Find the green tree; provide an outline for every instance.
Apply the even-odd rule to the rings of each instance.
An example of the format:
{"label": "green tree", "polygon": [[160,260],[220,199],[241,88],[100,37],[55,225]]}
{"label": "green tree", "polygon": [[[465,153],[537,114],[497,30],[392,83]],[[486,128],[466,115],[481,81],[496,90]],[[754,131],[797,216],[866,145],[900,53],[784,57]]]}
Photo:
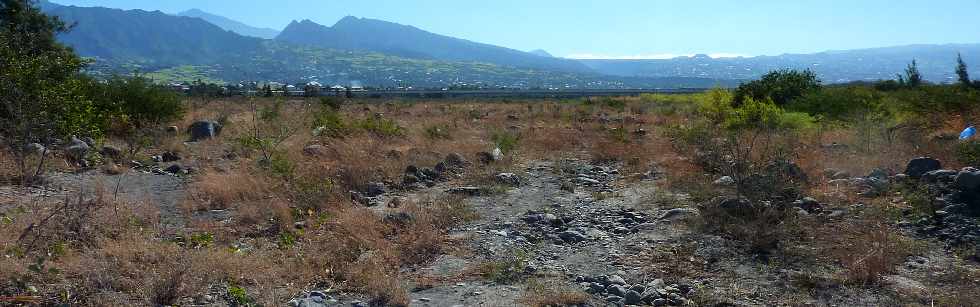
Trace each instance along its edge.
{"label": "green tree", "polygon": [[961,54],[957,54],[957,61],[956,74],[958,75],[958,79],[961,85],[965,87],[969,87],[973,85],[970,79],[966,63],[962,58]]}
{"label": "green tree", "polygon": [[71,50],[56,41],[56,34],[67,31],[68,27],[57,18],[45,15],[35,5],[34,1],[16,0],[0,0],[0,137],[0,143],[13,153],[21,172],[23,182],[28,183],[43,171],[44,157],[33,167],[27,165],[28,157],[22,148],[28,143],[37,142],[47,147],[55,138],[75,134],[95,135],[99,133],[100,115],[91,100],[82,95],[82,82],[78,77],[79,71],[86,63]]}
{"label": "green tree", "polygon": [[903,75],[898,75],[898,83],[906,87],[912,87],[912,88],[920,86],[922,83],[922,79],[921,74],[917,66],[917,61],[913,59],[906,69]]}
{"label": "green tree", "polygon": [[787,104],[794,99],[800,97],[809,92],[821,89],[821,81],[817,78],[816,74],[809,70],[798,71],[796,70],[779,70],[767,73],[758,80],[752,81],[741,85],[736,89],[734,104],[736,106],[740,106],[750,98],[754,100],[759,101],[770,99],[778,106],[782,106]]}
{"label": "green tree", "polygon": [[154,133],[159,131],[158,127],[165,122],[179,118],[185,110],[180,95],[173,91],[163,86],[155,84],[149,79],[137,74],[132,77],[112,77],[103,84],[97,85],[98,90],[92,94],[99,103],[98,104],[112,116],[114,134],[123,138],[127,142],[131,157],[148,145]]}

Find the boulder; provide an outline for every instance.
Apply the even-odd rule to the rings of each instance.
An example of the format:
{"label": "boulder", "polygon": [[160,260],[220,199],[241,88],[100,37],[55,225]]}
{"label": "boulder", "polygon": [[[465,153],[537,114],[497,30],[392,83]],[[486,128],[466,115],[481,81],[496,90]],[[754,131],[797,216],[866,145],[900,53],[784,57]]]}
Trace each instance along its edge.
{"label": "boulder", "polygon": [[936,170],[925,173],[923,176],[922,174],[921,180],[931,183],[944,182],[948,182],[952,181],[959,172],[952,170]]}
{"label": "boulder", "polygon": [[957,188],[969,193],[980,193],[980,170],[970,167],[968,167],[963,169],[956,175],[954,180],[954,184]]}
{"label": "boulder", "polygon": [[714,185],[725,186],[731,186],[735,184],[735,180],[732,177],[728,176],[723,176],[713,182]]}
{"label": "boulder", "polygon": [[519,176],[513,173],[500,173],[495,176],[495,180],[500,183],[509,185],[514,186],[518,186],[521,184],[521,180]]}
{"label": "boulder", "polygon": [[478,196],[482,193],[481,192],[480,188],[476,187],[455,187],[457,188],[452,188],[447,190],[446,192],[450,194],[454,194],[470,196]]}
{"label": "boulder", "polygon": [[[502,154],[494,154],[494,152],[478,152],[477,155],[479,161],[484,164],[489,164],[493,162],[499,161]],[[499,148],[495,150],[499,151]]]}
{"label": "boulder", "polygon": [[178,161],[182,159],[178,154],[173,152],[168,151],[163,153],[160,156],[162,162],[173,162]]}
{"label": "boulder", "polygon": [[559,233],[558,237],[566,243],[575,243],[584,241],[587,239],[582,233],[575,231],[570,230]]}
{"label": "boulder", "polygon": [[820,212],[823,206],[816,200],[810,197],[805,197],[801,199],[794,202],[794,206],[798,207],[804,210],[808,213],[813,213]]}
{"label": "boulder", "polygon": [[91,137],[83,137],[79,139],[84,142],[89,146],[91,147],[95,147],[96,143],[95,139],[94,139]]}
{"label": "boulder", "polygon": [[73,137],[69,143],[65,148],[65,152],[67,156],[71,159],[76,161],[80,161],[84,159],[90,150],[91,148],[88,144],[77,138]]}
{"label": "boulder", "polygon": [[907,165],[905,172],[906,175],[914,179],[918,179],[925,174],[931,171],[939,170],[943,167],[940,161],[936,159],[928,157],[921,157],[910,160]]}
{"label": "boulder", "polygon": [[219,123],[212,121],[199,121],[192,124],[188,129],[191,136],[191,141],[194,142],[209,139],[217,136],[220,134],[222,127]]}
{"label": "boulder", "polygon": [[698,214],[698,210],[691,208],[675,208],[666,211],[659,219],[662,220],[674,220],[679,219]]}
{"label": "boulder", "polygon": [[625,303],[625,304],[630,305],[637,305],[643,302],[643,297],[639,292],[632,290],[628,290],[626,294],[624,295]]}
{"label": "boulder", "polygon": [[608,277],[608,281],[610,284],[617,285],[626,285],[626,283],[625,279],[617,275],[612,275]]}
{"label": "boulder", "polygon": [[607,292],[612,295],[618,296],[619,297],[625,297],[628,291],[626,288],[621,285],[612,285],[607,288]]}
{"label": "boulder", "polygon": [[100,149],[100,154],[105,157],[108,157],[114,159],[119,159],[122,155],[122,150],[114,146],[110,145],[105,145]]}
{"label": "boulder", "polygon": [[184,168],[177,164],[174,164],[164,170],[165,172],[177,175],[185,173],[185,172]]}
{"label": "boulder", "polygon": [[445,157],[444,162],[447,167],[458,168],[462,168],[468,165],[469,163],[463,156],[457,153],[450,153]]}
{"label": "boulder", "polygon": [[47,148],[44,146],[38,143],[30,143],[24,146],[24,152],[29,155],[43,155],[47,152]]}
{"label": "boulder", "polygon": [[376,197],[381,195],[386,192],[385,185],[379,182],[369,182],[364,188],[362,192],[365,196],[370,197]]}

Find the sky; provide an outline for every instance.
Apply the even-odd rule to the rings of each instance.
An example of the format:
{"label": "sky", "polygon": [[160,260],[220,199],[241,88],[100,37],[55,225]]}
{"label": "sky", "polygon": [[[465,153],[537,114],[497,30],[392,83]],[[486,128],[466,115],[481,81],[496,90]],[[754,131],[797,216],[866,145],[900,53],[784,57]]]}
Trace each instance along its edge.
{"label": "sky", "polygon": [[410,25],[435,33],[522,50],[543,49],[557,56],[579,58],[666,58],[685,55],[740,56],[772,55],[879,47],[913,44],[980,43],[980,0],[625,0],[480,0],[155,0],[50,0],[58,4],[152,10],[174,13],[196,8],[255,26],[281,29],[293,20],[309,19],[320,24],[331,25],[344,16],[367,17]]}

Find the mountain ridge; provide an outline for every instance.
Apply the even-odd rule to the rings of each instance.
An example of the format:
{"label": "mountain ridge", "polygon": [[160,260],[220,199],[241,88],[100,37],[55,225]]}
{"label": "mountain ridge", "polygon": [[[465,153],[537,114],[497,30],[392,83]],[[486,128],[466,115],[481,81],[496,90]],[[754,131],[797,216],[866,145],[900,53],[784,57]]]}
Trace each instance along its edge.
{"label": "mountain ridge", "polygon": [[332,26],[325,26],[306,19],[291,22],[275,40],[335,49],[370,51],[421,59],[429,59],[482,62],[525,68],[555,70],[569,72],[590,72],[589,68],[573,60],[550,58],[545,58],[522,51],[432,33],[413,26],[380,20],[348,16],[341,19]]}
{"label": "mountain ridge", "polygon": [[200,18],[206,21],[225,29],[244,36],[256,37],[266,39],[273,39],[281,32],[274,29],[257,27],[232,19],[219,15],[203,11],[196,8],[177,13],[176,15],[179,16]]}

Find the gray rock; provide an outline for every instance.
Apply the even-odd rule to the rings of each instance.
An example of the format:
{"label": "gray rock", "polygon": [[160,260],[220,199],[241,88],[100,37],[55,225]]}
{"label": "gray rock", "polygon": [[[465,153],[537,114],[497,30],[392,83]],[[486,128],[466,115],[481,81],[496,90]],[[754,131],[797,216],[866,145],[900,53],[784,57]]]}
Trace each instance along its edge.
{"label": "gray rock", "polygon": [[619,296],[614,295],[610,295],[605,298],[606,301],[610,303],[617,304],[622,304],[623,300],[623,298]]}
{"label": "gray rock", "polygon": [[448,193],[453,194],[454,194],[470,196],[479,196],[481,193],[481,189],[477,187],[474,187],[468,186],[466,187],[461,187],[451,188],[445,191]]}
{"label": "gray rock", "polygon": [[608,277],[608,281],[610,284],[617,285],[626,285],[626,280],[621,277],[617,275],[612,275]]}
{"label": "gray rock", "polygon": [[591,185],[595,185],[600,183],[601,182],[597,180],[586,176],[580,176],[576,178],[576,181],[582,184]]}
{"label": "gray rock", "polygon": [[698,214],[698,210],[691,208],[675,208],[666,211],[659,219],[664,220],[674,220],[696,215]]}
{"label": "gray rock", "polygon": [[367,197],[376,197],[381,195],[386,192],[385,186],[383,183],[375,182],[370,182],[364,187],[363,195]]}
{"label": "gray rock", "polygon": [[909,161],[905,170],[905,174],[914,179],[918,179],[923,175],[929,172],[941,169],[942,165],[940,161],[933,158],[927,157],[919,157],[921,158],[916,158]]}
{"label": "gray rock", "polygon": [[503,154],[501,149],[499,148],[494,148],[491,152],[492,158],[493,156],[494,161],[499,161],[503,159]]}
{"label": "gray rock", "polygon": [[567,243],[575,243],[579,242],[584,241],[587,239],[584,235],[579,232],[570,230],[562,232],[558,235],[560,239]]}
{"label": "gray rock", "polygon": [[936,171],[931,171],[924,174],[921,178],[921,180],[932,183],[939,182],[947,182],[952,180],[959,172],[952,170],[934,170]]}
{"label": "gray rock", "polygon": [[639,293],[636,291],[632,290],[628,290],[626,294],[624,295],[625,303],[625,304],[632,305],[636,305],[641,304],[643,300],[643,296]]}
{"label": "gray rock", "polygon": [[88,144],[78,138],[72,137],[70,143],[65,147],[65,151],[68,157],[76,161],[80,161],[84,159],[87,155],[91,148]]}
{"label": "gray rock", "polygon": [[469,165],[469,162],[461,155],[457,153],[450,153],[445,157],[444,161],[446,165],[450,167],[461,168]]}
{"label": "gray rock", "polygon": [[968,167],[961,170],[956,176],[954,180],[954,183],[956,187],[964,191],[971,192],[980,192],[980,170],[970,167]]}
{"label": "gray rock", "polygon": [[667,299],[659,298],[654,300],[653,300],[651,304],[658,307],[661,306],[667,306],[669,302]]}
{"label": "gray rock", "polygon": [[171,134],[175,134],[179,133],[179,127],[175,126],[167,126],[165,130],[166,132]]}
{"label": "gray rock", "polygon": [[108,157],[114,159],[119,159],[122,155],[122,150],[117,147],[110,145],[104,145],[100,151],[100,154],[105,157]]}
{"label": "gray rock", "polygon": [[621,297],[625,297],[629,291],[624,287],[621,285],[611,285],[606,289],[609,294]]}
{"label": "gray rock", "polygon": [[521,182],[521,178],[517,175],[513,173],[500,173],[494,176],[497,182],[514,186],[520,186]]}
{"label": "gray rock", "polygon": [[217,136],[220,134],[222,127],[219,123],[212,121],[199,121],[194,123],[189,127],[189,131],[191,136],[191,141],[195,142],[197,141],[209,139]]}
{"label": "gray rock", "polygon": [[30,143],[26,145],[25,144],[24,151],[25,153],[31,155],[43,155],[47,152],[47,148],[41,144],[37,143]]}
{"label": "gray rock", "polygon": [[165,171],[168,173],[175,174],[181,174],[185,173],[185,172],[184,168],[177,164],[174,164],[164,170]]}
{"label": "gray rock", "polygon": [[871,171],[867,177],[869,178],[886,179],[889,177],[890,172],[884,169],[878,168],[876,168]]}
{"label": "gray rock", "polygon": [[586,291],[594,294],[601,293],[606,291],[606,287],[602,284],[593,282],[589,284],[589,288]]}
{"label": "gray rock", "polygon": [[79,139],[91,147],[95,147],[96,143],[96,142],[93,138],[89,137],[83,137]]}
{"label": "gray rock", "polygon": [[178,161],[182,159],[178,154],[173,152],[169,151],[165,152],[160,155],[161,161],[162,162],[173,162]]}
{"label": "gray rock", "polygon": [[805,197],[801,199],[794,202],[794,206],[798,207],[804,210],[808,213],[818,212],[822,209],[822,205],[816,200],[810,197]]}
{"label": "gray rock", "polygon": [[714,185],[725,186],[730,186],[735,184],[735,180],[732,177],[728,176],[723,176],[713,182]]}
{"label": "gray rock", "polygon": [[646,285],[650,289],[656,290],[663,289],[667,287],[666,283],[661,279],[656,279]]}

